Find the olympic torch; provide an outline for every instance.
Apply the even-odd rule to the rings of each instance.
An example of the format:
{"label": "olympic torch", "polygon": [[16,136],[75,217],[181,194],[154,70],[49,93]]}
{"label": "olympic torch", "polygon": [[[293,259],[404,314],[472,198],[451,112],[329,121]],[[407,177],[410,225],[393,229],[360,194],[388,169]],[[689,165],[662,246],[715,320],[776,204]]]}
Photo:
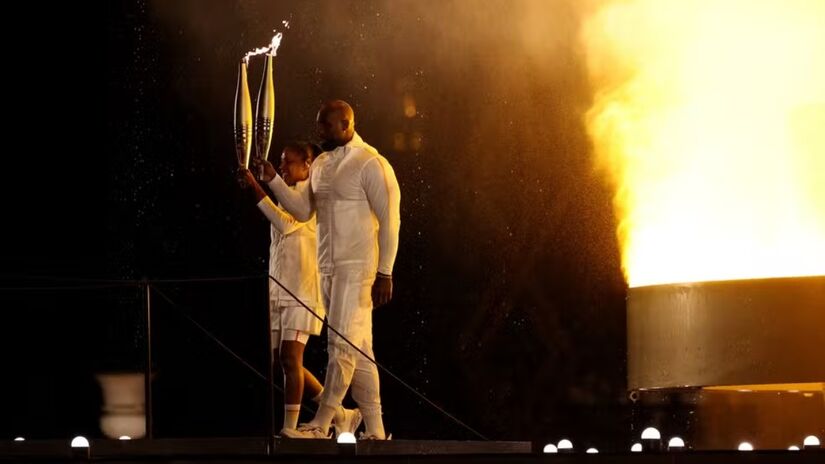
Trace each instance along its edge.
{"label": "olympic torch", "polygon": [[[273,124],[275,108],[275,98],[274,89],[273,70],[274,54],[268,53],[265,58],[265,64],[257,98],[257,103],[255,125],[255,155],[258,161],[266,161],[269,153],[274,128]],[[259,177],[264,174],[261,170]]]}
{"label": "olympic torch", "polygon": [[238,77],[235,95],[234,128],[235,149],[239,167],[248,168],[252,142],[252,120],[251,99],[248,86],[247,69],[247,59],[242,59],[239,65]]}

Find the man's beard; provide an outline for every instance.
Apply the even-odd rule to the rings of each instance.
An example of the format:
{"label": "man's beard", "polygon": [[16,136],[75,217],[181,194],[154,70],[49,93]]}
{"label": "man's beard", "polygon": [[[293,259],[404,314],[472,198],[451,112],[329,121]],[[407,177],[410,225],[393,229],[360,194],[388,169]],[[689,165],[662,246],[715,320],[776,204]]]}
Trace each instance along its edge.
{"label": "man's beard", "polygon": [[325,151],[331,151],[338,147],[339,146],[336,141],[330,140],[322,140],[320,144],[321,148]]}

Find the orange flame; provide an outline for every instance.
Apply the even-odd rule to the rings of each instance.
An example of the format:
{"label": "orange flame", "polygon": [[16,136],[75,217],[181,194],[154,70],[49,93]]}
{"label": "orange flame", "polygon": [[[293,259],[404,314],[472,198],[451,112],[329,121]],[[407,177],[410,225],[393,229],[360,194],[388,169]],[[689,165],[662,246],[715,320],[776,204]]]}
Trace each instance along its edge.
{"label": "orange flame", "polygon": [[825,274],[825,2],[818,0],[629,0],[606,2],[585,24],[582,36],[596,98],[585,119],[593,142],[597,166],[606,172],[617,193],[614,199],[624,271],[630,287],[667,283]]}

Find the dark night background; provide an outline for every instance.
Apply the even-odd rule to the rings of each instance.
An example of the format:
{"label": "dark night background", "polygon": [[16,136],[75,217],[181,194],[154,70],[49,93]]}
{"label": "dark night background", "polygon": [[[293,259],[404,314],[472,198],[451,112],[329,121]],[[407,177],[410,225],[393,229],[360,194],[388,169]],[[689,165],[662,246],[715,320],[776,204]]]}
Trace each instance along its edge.
{"label": "dark night background", "polygon": [[[93,376],[96,371],[143,369],[143,303],[141,290],[129,287],[10,291],[8,287],[93,285],[83,280],[261,275],[266,270],[269,236],[267,223],[233,179],[232,111],[238,60],[248,50],[266,44],[283,19],[290,22],[276,60],[276,120],[272,157],[287,140],[313,138],[316,108],[327,98],[344,98],[355,107],[358,133],[389,158],[402,188],[402,226],[393,303],[375,312],[375,350],[379,360],[425,395],[489,438],[545,441],[568,437],[578,444],[624,447],[640,420],[625,394],[625,295],[609,189],[593,167],[582,119],[591,98],[577,35],[584,8],[573,0],[322,1],[132,1],[19,13],[23,34],[7,36],[6,112],[9,117],[6,175],[4,199],[3,291],[0,295],[4,366],[0,437],[58,438],[81,434],[99,436],[100,393]],[[256,435],[264,431],[264,383],[184,318],[190,315],[260,371],[266,365],[266,282],[259,279],[241,282],[157,285],[178,307],[154,297],[155,436],[159,437]],[[396,438],[470,439],[474,437],[382,374],[385,423]],[[312,339],[305,363],[317,373],[325,362],[324,342]],[[250,70],[252,97],[257,93],[260,65]],[[415,101],[416,116],[405,117],[405,99]]]}

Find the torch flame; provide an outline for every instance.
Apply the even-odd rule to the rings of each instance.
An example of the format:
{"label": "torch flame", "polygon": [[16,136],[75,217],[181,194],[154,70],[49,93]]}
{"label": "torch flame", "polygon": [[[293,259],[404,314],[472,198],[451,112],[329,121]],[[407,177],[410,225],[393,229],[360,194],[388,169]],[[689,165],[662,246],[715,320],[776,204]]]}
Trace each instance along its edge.
{"label": "torch flame", "polygon": [[[270,51],[270,55],[275,56],[280,45],[283,34],[278,31],[271,40],[269,47],[268,47]],[[273,32],[277,32],[274,29]]]}
{"label": "torch flame", "polygon": [[585,119],[593,142],[597,168],[605,171],[617,191],[614,199],[624,271],[630,287],[667,283],[825,274],[825,0],[625,0],[607,2],[586,21],[582,36],[596,98]]}
{"label": "torch flame", "polygon": [[246,54],[243,59],[248,65],[250,57],[261,55],[268,52],[271,48],[267,46],[268,47],[260,47],[250,51],[246,53]]}
{"label": "torch flame", "polygon": [[[274,30],[272,31],[277,33],[273,36],[269,45],[265,47],[259,47],[246,53],[243,59],[248,65],[250,57],[261,55],[267,53],[272,56],[276,56],[279,47],[283,36],[283,34]],[[287,27],[288,29],[288,22]]]}

